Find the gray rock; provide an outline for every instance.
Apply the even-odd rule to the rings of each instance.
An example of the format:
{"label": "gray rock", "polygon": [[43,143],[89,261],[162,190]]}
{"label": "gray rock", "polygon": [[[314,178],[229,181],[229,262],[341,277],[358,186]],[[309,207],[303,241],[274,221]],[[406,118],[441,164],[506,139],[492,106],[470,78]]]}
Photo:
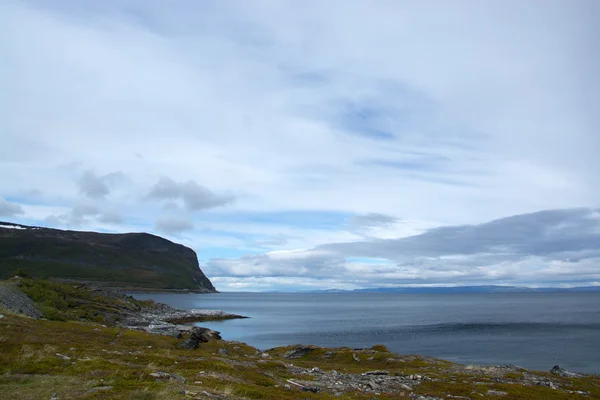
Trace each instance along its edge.
{"label": "gray rock", "polygon": [[149,377],[150,376],[157,379],[157,381],[173,380],[177,381],[181,383],[185,383],[185,378],[177,374],[160,371],[158,372],[154,372],[149,374]]}
{"label": "gray rock", "polygon": [[318,346],[306,345],[297,345],[295,348],[285,353],[284,356],[285,358],[292,359],[299,358],[304,356],[319,348]]}
{"label": "gray rock", "polygon": [[565,377],[582,377],[583,375],[568,371],[562,368],[558,365],[555,365],[550,371],[552,374]]}
{"label": "gray rock", "polygon": [[374,371],[368,371],[363,373],[362,375],[369,376],[386,376],[390,374],[388,371],[380,370],[376,370]]}
{"label": "gray rock", "polygon": [[71,361],[71,358],[67,356],[63,355],[59,353],[56,353],[56,357],[62,360],[62,361],[69,362]]}
{"label": "gray rock", "polygon": [[28,316],[32,318],[38,319],[43,317],[43,315],[36,307],[33,301],[19,289],[16,283],[12,282],[0,282],[0,306],[1,306],[10,311]]}
{"label": "gray rock", "polygon": [[219,332],[207,328],[197,327],[193,327],[189,329],[190,337],[183,342],[177,346],[181,348],[192,349],[196,349],[199,347],[200,343],[204,343],[213,340],[222,340]]}
{"label": "gray rock", "polygon": [[301,390],[305,392],[309,392],[316,393],[320,391],[320,388],[316,386],[305,386],[304,388],[303,386]]}

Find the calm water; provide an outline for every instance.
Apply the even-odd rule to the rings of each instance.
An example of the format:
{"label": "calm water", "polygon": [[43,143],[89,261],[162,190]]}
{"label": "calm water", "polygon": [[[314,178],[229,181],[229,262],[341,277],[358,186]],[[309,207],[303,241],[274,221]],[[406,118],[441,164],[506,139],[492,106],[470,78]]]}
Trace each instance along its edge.
{"label": "calm water", "polygon": [[242,341],[261,349],[299,343],[338,347],[346,346],[355,348],[368,347],[381,342],[394,352],[424,354],[462,363],[491,364],[515,364],[526,368],[547,370],[556,364],[575,371],[600,373],[600,293],[458,294],[433,294],[320,293],[316,294],[292,293],[221,293],[217,294],[152,294],[136,295],[137,298],[150,298],[180,308],[218,309],[251,317],[247,319],[205,323],[199,324],[220,331],[224,339]]}

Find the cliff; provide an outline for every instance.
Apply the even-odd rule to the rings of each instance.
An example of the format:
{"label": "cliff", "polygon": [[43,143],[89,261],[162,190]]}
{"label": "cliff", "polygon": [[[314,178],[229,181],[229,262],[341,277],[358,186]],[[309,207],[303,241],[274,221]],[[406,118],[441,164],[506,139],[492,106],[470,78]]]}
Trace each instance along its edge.
{"label": "cliff", "polygon": [[0,279],[5,279],[13,275],[19,270],[35,277],[97,282],[104,286],[118,287],[136,290],[190,290],[202,292],[216,292],[215,288],[199,267],[196,254],[192,249],[157,236],[145,233],[110,234],[106,233],[73,231],[36,227],[0,222]]}

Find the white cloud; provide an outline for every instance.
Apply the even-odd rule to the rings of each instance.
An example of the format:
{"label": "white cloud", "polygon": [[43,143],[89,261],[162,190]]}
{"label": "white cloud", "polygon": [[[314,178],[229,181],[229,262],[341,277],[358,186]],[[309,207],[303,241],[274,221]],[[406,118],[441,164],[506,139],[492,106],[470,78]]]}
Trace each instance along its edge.
{"label": "white cloud", "polygon": [[[599,103],[599,57],[596,44],[598,6],[595,2],[531,1],[461,1],[433,6],[428,2],[307,1],[302,3],[261,1],[230,4],[184,1],[176,7],[146,1],[86,3],[51,3],[36,0],[0,4],[0,23],[7,33],[0,38],[1,75],[8,78],[0,95],[6,117],[0,120],[0,175],[3,179],[0,195],[14,200],[33,188],[43,194],[19,200],[25,213],[10,215],[31,223],[52,215],[62,215],[91,199],[102,210],[123,218],[88,216],[82,226],[118,230],[129,228],[179,232],[180,240],[197,248],[215,245],[292,250],[368,237],[394,239],[416,235],[432,227],[475,224],[506,216],[558,208],[597,207],[600,202],[599,126],[594,106]],[[298,223],[254,223],[236,217],[236,212],[298,212],[340,212],[350,216],[381,215],[401,219],[384,224],[311,229]],[[175,202],[189,213],[161,209],[162,204],[145,201],[148,190],[165,177],[172,190],[158,200]],[[179,219],[179,228],[170,231],[155,220],[173,214]],[[129,179],[115,186],[105,173],[118,171]],[[223,212],[224,221],[206,220],[202,214]],[[227,203],[227,211],[214,208]]]}

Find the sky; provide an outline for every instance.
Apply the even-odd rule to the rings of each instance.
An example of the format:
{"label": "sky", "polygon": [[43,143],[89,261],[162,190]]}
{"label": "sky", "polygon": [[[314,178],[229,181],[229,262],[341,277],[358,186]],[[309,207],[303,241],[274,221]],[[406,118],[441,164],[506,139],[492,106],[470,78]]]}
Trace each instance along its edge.
{"label": "sky", "polygon": [[1,1],[0,7],[0,220],[63,229],[154,233],[195,249],[201,267],[220,291],[255,291],[404,286],[507,285],[524,286],[600,286],[600,3],[594,0],[411,1],[391,0],[270,1],[46,0]]}

